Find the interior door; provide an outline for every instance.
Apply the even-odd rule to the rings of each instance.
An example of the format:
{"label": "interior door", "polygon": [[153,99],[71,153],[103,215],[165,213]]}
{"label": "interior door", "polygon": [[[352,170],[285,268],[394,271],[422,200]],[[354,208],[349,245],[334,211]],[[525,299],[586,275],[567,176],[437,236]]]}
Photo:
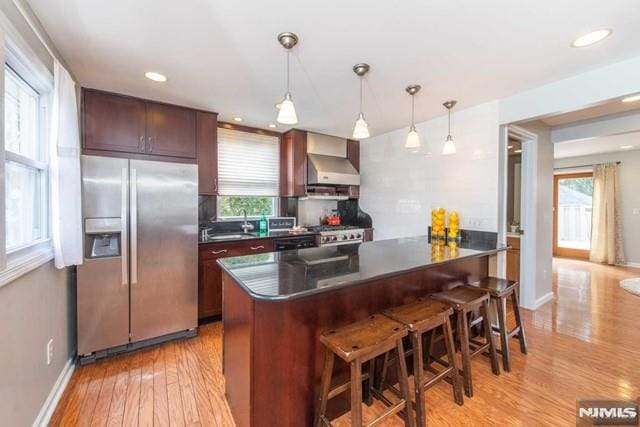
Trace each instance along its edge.
{"label": "interior door", "polygon": [[[129,340],[129,302],[127,222],[128,212],[128,160],[115,158],[91,156],[81,156],[82,175],[84,250],[84,264],[77,266],[77,312],[78,354],[85,355],[101,350],[127,344]],[[120,256],[92,257],[93,239],[101,237],[99,233],[91,234],[86,225],[111,222],[111,229],[120,224]]]}
{"label": "interior door", "polygon": [[196,158],[196,114],[194,110],[163,104],[151,102],[147,102],[147,142],[146,151],[148,154],[188,158]]}
{"label": "interior door", "polygon": [[83,143],[85,149],[140,153],[144,151],[146,111],[144,102],[138,99],[84,89],[83,94]]}
{"label": "interior door", "polygon": [[131,210],[131,329],[132,341],[138,341],[197,327],[198,246],[197,239],[198,224],[197,199],[197,166],[186,164],[131,160],[130,176]]}
{"label": "interior door", "polygon": [[592,171],[583,173],[561,174],[554,176],[554,255],[559,256],[582,259],[589,259],[592,213],[593,177]]}

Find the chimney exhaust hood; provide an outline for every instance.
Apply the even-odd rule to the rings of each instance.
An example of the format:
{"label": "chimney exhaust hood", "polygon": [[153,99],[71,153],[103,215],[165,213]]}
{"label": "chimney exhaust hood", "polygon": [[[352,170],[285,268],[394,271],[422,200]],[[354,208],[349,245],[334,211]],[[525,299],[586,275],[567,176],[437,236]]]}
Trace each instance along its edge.
{"label": "chimney exhaust hood", "polygon": [[360,176],[358,172],[347,158],[347,140],[341,138],[309,132],[308,131],[307,136],[308,178],[308,185],[360,185]]}

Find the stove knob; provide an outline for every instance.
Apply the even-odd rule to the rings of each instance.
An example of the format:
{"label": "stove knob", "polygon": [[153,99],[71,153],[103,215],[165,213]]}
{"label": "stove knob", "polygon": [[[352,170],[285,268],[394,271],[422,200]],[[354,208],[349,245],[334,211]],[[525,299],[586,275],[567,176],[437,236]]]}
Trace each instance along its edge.
{"label": "stove knob", "polygon": [[342,240],[347,240],[348,238],[348,236],[347,235],[343,235],[342,238]]}
{"label": "stove knob", "polygon": [[349,234],[349,239],[353,240],[354,238],[355,240],[355,237],[352,233],[350,236]]}
{"label": "stove knob", "polygon": [[362,238],[362,236],[359,232],[356,236],[357,240],[358,239]]}
{"label": "stove knob", "polygon": [[335,242],[336,240],[337,242],[337,236],[332,236],[331,239],[331,241]]}

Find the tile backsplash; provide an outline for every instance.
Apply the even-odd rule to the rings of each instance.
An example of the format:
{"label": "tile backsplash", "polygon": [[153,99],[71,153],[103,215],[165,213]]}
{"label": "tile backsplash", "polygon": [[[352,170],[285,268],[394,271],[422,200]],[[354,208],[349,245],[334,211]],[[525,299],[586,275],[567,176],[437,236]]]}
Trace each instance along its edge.
{"label": "tile backsplash", "polygon": [[320,218],[325,210],[329,215],[332,210],[337,210],[338,206],[338,202],[335,200],[300,200],[298,207],[298,223],[302,226],[320,225]]}

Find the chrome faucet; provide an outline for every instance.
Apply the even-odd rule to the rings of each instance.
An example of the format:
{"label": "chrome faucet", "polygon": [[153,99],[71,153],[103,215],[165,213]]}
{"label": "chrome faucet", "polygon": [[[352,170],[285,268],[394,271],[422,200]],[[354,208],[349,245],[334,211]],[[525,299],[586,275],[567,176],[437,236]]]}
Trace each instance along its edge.
{"label": "chrome faucet", "polygon": [[242,211],[244,215],[244,222],[242,226],[240,227],[243,229],[244,233],[248,233],[248,231],[252,231],[255,228],[253,224],[249,224],[247,220],[247,213],[246,209],[242,209]]}

